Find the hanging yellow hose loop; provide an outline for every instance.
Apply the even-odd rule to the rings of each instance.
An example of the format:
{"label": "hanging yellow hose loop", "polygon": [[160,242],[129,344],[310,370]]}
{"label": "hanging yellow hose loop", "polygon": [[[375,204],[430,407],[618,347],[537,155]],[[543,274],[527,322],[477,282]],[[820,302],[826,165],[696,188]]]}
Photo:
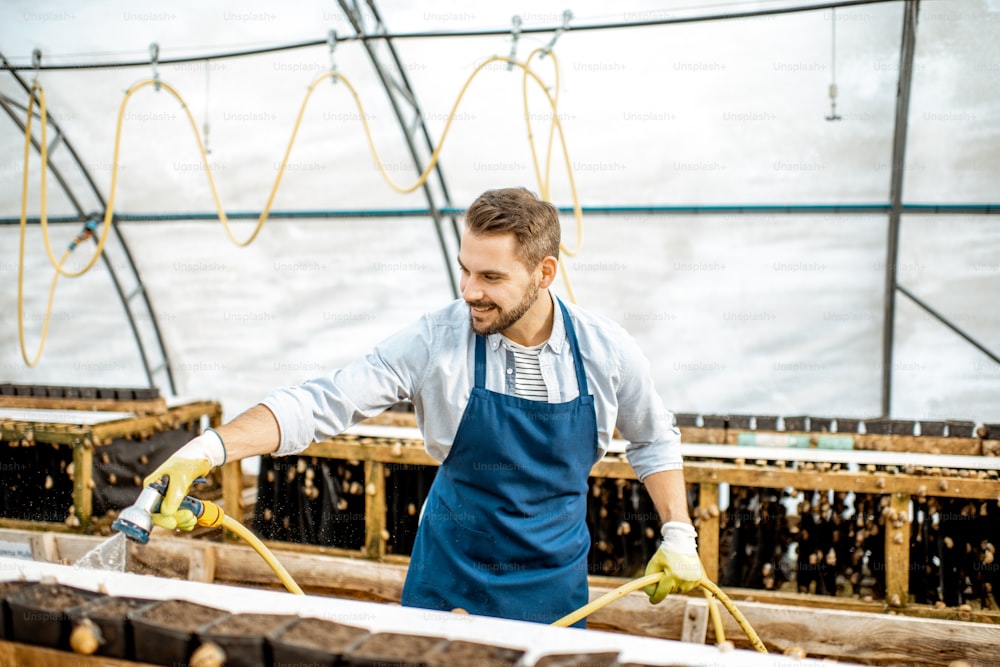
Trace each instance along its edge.
{"label": "hanging yellow hose loop", "polygon": [[[554,52],[548,52],[540,48],[531,52],[525,62],[522,90],[522,97],[533,164],[539,185],[539,193],[542,199],[551,201],[551,163],[555,131],[558,130],[564,155],[569,186],[571,190],[576,228],[576,244],[572,250],[561,244],[562,253],[574,258],[580,251],[583,243],[582,210],[577,192],[572,166],[570,161],[562,128],[561,121],[558,117],[558,104],[560,73],[558,60]],[[544,173],[540,168],[534,141],[528,97],[527,84],[530,62],[536,54],[545,54],[551,57],[554,70],[554,94],[549,96],[553,117],[549,127]]]}
{"label": "hanging yellow hose loop", "polygon": [[[63,264],[72,247],[57,261],[51,245],[47,223],[47,178],[48,156],[47,127],[47,111],[44,91],[39,83],[34,82],[28,105],[25,134],[24,177],[23,181],[21,218],[22,228],[26,223],[26,206],[28,190],[28,170],[30,154],[32,113],[36,96],[39,102],[41,175],[40,192],[40,221],[44,243],[49,258],[57,273],[70,278],[81,276],[92,268],[103,251],[111,221],[110,206],[98,244],[97,248],[88,263],[79,271],[71,272],[65,270]],[[112,194],[114,181],[114,173],[112,179]]]}
{"label": "hanging yellow hose loop", "polygon": [[[628,582],[552,623],[555,626],[567,627],[586,617],[614,601],[629,593],[659,582],[662,575],[658,573],[643,576]],[[699,585],[718,599],[732,615],[757,651],[764,653],[768,652],[762,641],[747,620],[726,594],[705,576],[699,581]],[[723,637],[721,620],[713,617],[717,638]],[[710,615],[714,605],[710,604],[709,609]],[[725,639],[719,639],[720,644]]]}
{"label": "hanging yellow hose loop", "polygon": [[564,154],[567,160],[567,174],[572,194],[577,239],[575,247],[571,250],[564,245],[561,246],[563,252],[572,257],[579,253],[582,247],[582,209],[579,202],[571,163],[569,161],[562,129],[561,121],[558,117],[558,106],[560,73],[558,60],[554,52],[549,52],[554,68],[554,93],[549,97],[554,121],[549,125],[544,172],[540,167],[534,137],[527,87],[528,75],[530,68],[530,62],[535,55],[546,53],[544,49],[539,48],[531,52],[525,62],[522,90],[522,96],[529,143],[534,168],[539,186],[539,193],[542,199],[551,200],[551,172],[552,156],[555,132],[558,128]]}
{"label": "hanging yellow hose loop", "polygon": [[41,137],[40,142],[41,160],[40,211],[47,248],[52,259],[45,223],[47,219],[47,116],[44,93],[40,85],[35,81],[32,88],[27,111],[25,129],[24,164],[20,224],[19,253],[17,295],[19,345],[22,357],[27,366],[32,367],[37,365],[44,349],[51,317],[53,300],[61,266],[69,254],[70,250],[66,250],[58,262],[54,262],[57,269],[50,286],[38,349],[33,359],[29,359],[25,338],[23,296],[24,272],[24,261],[27,225],[27,200],[29,181],[29,166],[32,134],[31,129],[36,94],[39,101],[39,111],[41,126]]}
{"label": "hanging yellow hose loop", "polygon": [[[570,303],[577,303],[575,294],[563,256],[575,257],[582,248],[583,239],[582,210],[576,188],[571,164],[569,159],[558,113],[558,105],[560,74],[558,60],[554,52],[549,52],[539,47],[530,53],[524,64],[522,82],[522,97],[528,140],[540,196],[543,200],[551,201],[550,181],[551,173],[551,163],[556,123],[559,122],[559,132],[564,153],[567,159],[567,173],[571,191],[576,225],[576,246],[571,250],[560,241],[559,267]],[[544,173],[540,167],[535,142],[527,86],[531,60],[538,54],[548,54],[552,58],[554,73],[554,94],[550,96],[550,104],[552,111],[552,121],[549,126]]]}
{"label": "hanging yellow hose loop", "polygon": [[[544,53],[544,49],[538,48],[531,52],[525,62],[525,68],[522,79],[522,97],[528,140],[537,181],[539,185],[539,193],[542,199],[549,200],[550,192],[550,175],[552,150],[555,131],[555,123],[549,123],[546,157],[544,171],[540,167],[534,140],[533,126],[528,94],[528,67],[536,54]],[[558,100],[560,87],[558,59],[553,58],[554,75],[553,96],[553,115],[558,107]]]}
{"label": "hanging yellow hose loop", "polygon": [[[535,50],[524,63],[497,56],[490,57],[478,65],[466,80],[453,104],[440,138],[431,155],[428,165],[411,186],[400,186],[388,174],[376,147],[360,97],[354,85],[341,73],[332,70],[321,73],[312,81],[300,106],[280,167],[255,227],[248,238],[240,240],[234,235],[222,203],[198,126],[187,104],[177,90],[157,77],[138,82],[128,89],[121,103],[116,124],[110,187],[103,223],[94,253],[81,270],[69,271],[63,266],[75,243],[57,260],[48,231],[47,208],[47,114],[44,91],[38,82],[33,83],[28,109],[25,133],[24,177],[22,192],[18,295],[18,326],[22,357],[27,365],[33,367],[39,362],[46,341],[58,276],[79,277],[91,269],[103,252],[113,218],[117,187],[122,135],[126,108],[134,95],[143,88],[153,86],[155,90],[166,90],[180,105],[194,134],[218,217],[231,241],[239,247],[246,247],[256,239],[269,216],[309,101],[317,86],[327,78],[342,82],[351,94],[360,115],[369,149],[383,179],[391,188],[403,194],[411,193],[423,186],[436,166],[458,108],[475,78],[488,66],[497,62],[510,63],[522,68],[525,117],[533,163],[542,199],[549,200],[553,143],[557,132],[564,158],[576,222],[576,247],[571,250],[559,243],[563,253],[574,257],[582,246],[582,212],[567,145],[558,112],[559,70],[555,54],[551,52],[555,77],[554,94],[530,67],[530,60],[542,50]],[[41,120],[41,155],[40,222],[47,255],[56,272],[50,290],[37,354],[30,360],[26,349],[23,310],[23,282],[28,186],[28,171],[31,141],[31,125],[36,95],[38,100]],[[548,101],[553,116],[549,128],[544,174],[540,166],[533,138],[527,87],[529,78],[537,84]],[[568,297],[575,304],[576,298],[564,263],[561,257],[559,263]]]}

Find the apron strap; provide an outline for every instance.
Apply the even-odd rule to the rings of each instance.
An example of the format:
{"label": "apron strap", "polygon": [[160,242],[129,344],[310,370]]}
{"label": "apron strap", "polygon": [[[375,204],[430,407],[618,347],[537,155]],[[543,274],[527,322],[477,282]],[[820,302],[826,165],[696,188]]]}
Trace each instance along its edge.
{"label": "apron strap", "polygon": [[572,350],[577,378],[580,396],[585,396],[589,395],[589,391],[583,361],[574,327],[570,319],[569,313],[562,301],[557,297],[555,297],[562,312],[566,336]]}
{"label": "apron strap", "polygon": [[485,350],[485,337],[474,333],[476,339],[475,341],[474,386],[477,388],[485,388],[486,365]]}

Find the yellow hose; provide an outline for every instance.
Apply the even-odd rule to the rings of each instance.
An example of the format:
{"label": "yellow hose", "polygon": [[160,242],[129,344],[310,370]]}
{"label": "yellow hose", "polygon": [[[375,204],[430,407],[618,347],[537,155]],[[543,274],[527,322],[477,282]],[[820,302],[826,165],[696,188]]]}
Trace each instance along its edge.
{"label": "yellow hose", "polygon": [[767,650],[757,634],[744,616],[739,610],[728,596],[715,584],[705,577],[699,581],[699,585],[707,589],[723,604],[743,630],[746,635],[755,649],[763,653],[767,653]]}
{"label": "yellow hose", "polygon": [[710,617],[712,622],[716,640],[716,644],[722,644],[725,640],[725,634],[720,613],[719,613],[715,598],[707,588],[702,587],[707,603]]}
{"label": "yellow hose", "polygon": [[[392,180],[380,158],[357,90],[343,74],[331,70],[320,74],[312,81],[300,106],[281,164],[255,228],[246,240],[238,240],[233,233],[219,195],[197,123],[180,93],[168,84],[157,79],[143,80],[129,87],[120,106],[116,126],[110,187],[103,223],[95,251],[83,268],[78,271],[67,271],[65,262],[75,243],[58,260],[53,251],[48,229],[47,208],[47,113],[44,90],[37,81],[33,84],[29,101],[25,133],[24,178],[22,192],[20,269],[18,287],[18,325],[22,356],[29,368],[35,366],[40,360],[47,336],[56,284],[59,276],[78,277],[88,272],[103,252],[114,213],[123,123],[128,102],[136,92],[147,86],[165,90],[179,103],[194,133],[218,217],[231,241],[237,246],[245,247],[254,241],[268,218],[309,101],[318,84],[328,78],[343,82],[350,92],[359,111],[369,149],[382,177],[389,186],[400,193],[412,193],[426,182],[437,163],[450,127],[461,102],[476,76],[492,63],[511,62],[508,58],[493,56],[480,64],[468,77],[453,104],[440,139],[432,152],[428,165],[413,184],[403,187]],[[30,153],[32,112],[37,97],[41,124],[40,156],[41,160],[40,221],[44,244],[50,261],[56,271],[50,290],[38,351],[33,360],[29,359],[24,339],[23,296],[24,242],[28,188],[28,166]],[[583,241],[582,212],[567,146],[558,111],[559,67],[554,53],[549,52],[553,62],[555,75],[554,95],[530,66],[530,60],[542,50],[537,49],[523,62],[512,62],[523,70],[524,109],[530,147],[541,198],[548,200],[553,146],[556,132],[559,136],[572,197],[577,239],[573,250],[560,243],[563,254],[573,257],[580,251]],[[540,167],[533,137],[527,94],[528,78],[537,84],[548,101],[552,114],[548,135],[544,174]],[[565,264],[560,256],[559,263],[568,297],[575,304],[576,299]]]}
{"label": "yellow hose", "polygon": [[651,574],[631,581],[602,596],[552,623],[555,626],[567,627],[588,616],[599,609],[633,591],[655,584],[660,580],[662,574]]}
{"label": "yellow hose", "polygon": [[235,520],[228,516],[222,515],[221,526],[235,533],[243,539],[265,560],[281,581],[289,592],[299,595],[305,594],[285,568],[272,553],[251,531]]}
{"label": "yellow hose", "polygon": [[[243,539],[264,559],[281,581],[289,592],[299,595],[305,594],[285,568],[265,545],[248,529],[237,521],[226,515],[218,505],[209,501],[201,501],[204,506],[204,510],[197,524],[206,527],[222,527],[231,531]],[[714,602],[713,596],[721,601],[743,630],[756,650],[763,653],[768,651],[748,621],[723,591],[705,576],[699,582],[707,598],[709,611],[718,643],[725,641],[723,626]],[[627,594],[654,584],[660,581],[662,573],[654,573],[632,580],[607,593],[552,623],[553,626],[567,627],[573,624]]]}
{"label": "yellow hose", "polygon": [[[663,574],[650,574],[628,582],[552,623],[555,626],[567,627],[629,593],[657,583]],[[720,600],[741,627],[756,650],[763,653],[768,652],[762,641],[749,623],[727,595],[706,577],[699,581],[700,586]],[[722,637],[721,628],[721,621],[716,614],[712,621],[715,625],[717,637]],[[714,607],[711,603],[709,609],[711,614]],[[725,639],[719,639],[720,644]]]}

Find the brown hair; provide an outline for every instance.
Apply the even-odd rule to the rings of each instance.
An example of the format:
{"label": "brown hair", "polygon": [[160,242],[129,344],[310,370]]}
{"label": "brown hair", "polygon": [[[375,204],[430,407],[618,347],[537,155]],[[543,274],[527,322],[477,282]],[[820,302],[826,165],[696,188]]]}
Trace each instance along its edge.
{"label": "brown hair", "polygon": [[466,227],[471,232],[484,235],[513,233],[517,241],[519,258],[529,269],[533,269],[547,256],[559,257],[561,231],[558,211],[551,203],[541,200],[533,193],[522,187],[491,190],[485,192],[476,199],[466,212]]}

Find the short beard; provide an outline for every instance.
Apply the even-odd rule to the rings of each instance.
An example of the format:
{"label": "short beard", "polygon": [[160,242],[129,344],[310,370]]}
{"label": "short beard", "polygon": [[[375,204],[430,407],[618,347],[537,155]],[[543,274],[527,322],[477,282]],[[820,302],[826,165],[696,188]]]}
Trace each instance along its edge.
{"label": "short beard", "polygon": [[524,316],[537,300],[540,291],[538,281],[533,281],[521,301],[509,311],[503,310],[491,302],[485,302],[469,303],[470,308],[475,307],[486,307],[493,306],[497,308],[498,316],[496,322],[490,325],[479,325],[470,313],[470,324],[475,333],[482,336],[487,336],[504,331],[513,325]]}

